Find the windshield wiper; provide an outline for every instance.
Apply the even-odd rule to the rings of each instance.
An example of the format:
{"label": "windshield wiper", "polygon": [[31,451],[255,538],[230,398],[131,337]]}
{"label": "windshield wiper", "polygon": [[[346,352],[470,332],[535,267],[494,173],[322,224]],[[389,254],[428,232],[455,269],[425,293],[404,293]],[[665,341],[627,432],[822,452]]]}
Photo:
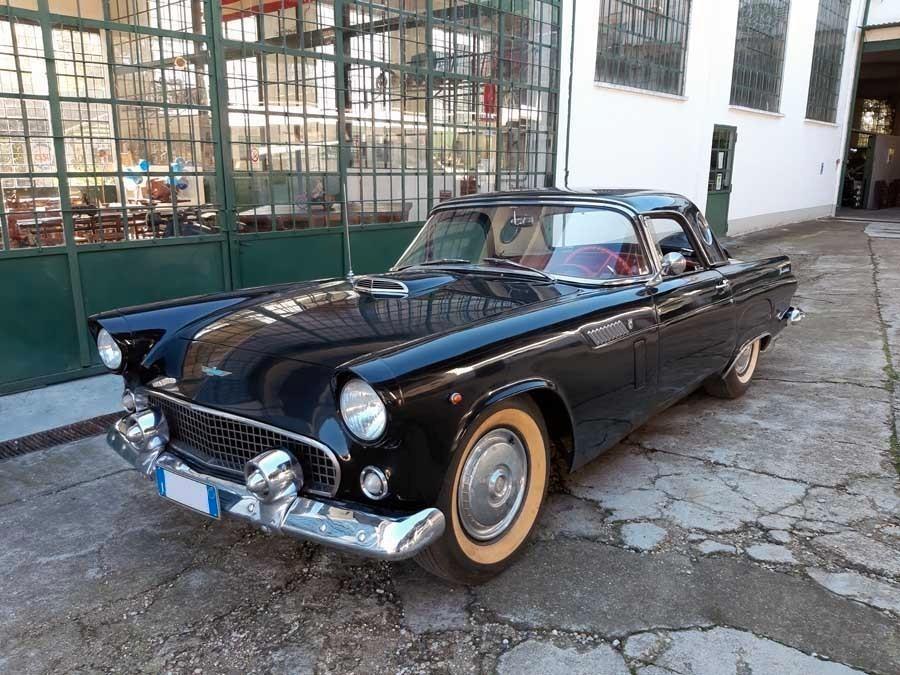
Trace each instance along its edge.
{"label": "windshield wiper", "polygon": [[429,266],[447,264],[464,264],[468,265],[472,263],[469,259],[455,258],[442,258],[440,259],[436,259],[413,263],[395,269],[398,271],[414,267]]}
{"label": "windshield wiper", "polygon": [[509,259],[498,257],[488,257],[481,260],[494,265],[511,267],[536,274],[547,280],[554,281],[553,277],[538,269]]}

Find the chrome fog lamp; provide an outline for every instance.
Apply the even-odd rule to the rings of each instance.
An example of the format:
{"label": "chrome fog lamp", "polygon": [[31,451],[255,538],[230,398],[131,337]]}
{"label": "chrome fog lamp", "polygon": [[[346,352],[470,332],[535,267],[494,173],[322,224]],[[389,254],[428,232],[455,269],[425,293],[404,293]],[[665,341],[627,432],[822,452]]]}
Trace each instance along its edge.
{"label": "chrome fog lamp", "polygon": [[385,497],[388,493],[388,481],[384,472],[377,467],[371,466],[367,466],[360,472],[360,484],[362,491],[366,497],[375,500],[379,500]]}
{"label": "chrome fog lamp", "polygon": [[105,329],[101,329],[97,337],[97,348],[102,361],[106,367],[112,370],[117,370],[122,365],[123,355],[119,346],[108,331]]}
{"label": "chrome fog lamp", "polygon": [[345,384],[340,394],[340,411],[346,425],[353,435],[364,441],[373,441],[377,439],[384,433],[387,421],[386,407],[380,397],[369,384],[360,379],[352,379]]}

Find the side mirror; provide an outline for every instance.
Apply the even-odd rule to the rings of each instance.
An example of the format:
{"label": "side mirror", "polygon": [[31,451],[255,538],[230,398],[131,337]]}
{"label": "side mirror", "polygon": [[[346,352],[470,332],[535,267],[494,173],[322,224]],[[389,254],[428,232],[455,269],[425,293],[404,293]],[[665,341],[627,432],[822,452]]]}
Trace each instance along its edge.
{"label": "side mirror", "polygon": [[672,276],[676,276],[684,273],[687,267],[687,262],[685,258],[681,253],[675,252],[670,252],[663,256],[662,261],[661,272],[664,277]]}

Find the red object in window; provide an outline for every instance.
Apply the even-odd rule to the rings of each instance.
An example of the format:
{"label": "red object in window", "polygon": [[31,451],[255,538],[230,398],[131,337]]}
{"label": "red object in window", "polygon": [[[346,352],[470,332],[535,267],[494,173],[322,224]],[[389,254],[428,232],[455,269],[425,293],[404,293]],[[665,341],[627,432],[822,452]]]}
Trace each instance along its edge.
{"label": "red object in window", "polygon": [[[220,0],[224,10],[222,20],[226,22],[232,20],[239,19],[256,14],[264,14],[274,12],[285,9],[295,8],[299,4],[298,0],[272,0],[260,3],[259,0]],[[302,4],[309,4],[316,0],[302,0]]]}
{"label": "red object in window", "polygon": [[495,117],[497,113],[497,84],[488,83],[483,85],[483,107],[485,116]]}

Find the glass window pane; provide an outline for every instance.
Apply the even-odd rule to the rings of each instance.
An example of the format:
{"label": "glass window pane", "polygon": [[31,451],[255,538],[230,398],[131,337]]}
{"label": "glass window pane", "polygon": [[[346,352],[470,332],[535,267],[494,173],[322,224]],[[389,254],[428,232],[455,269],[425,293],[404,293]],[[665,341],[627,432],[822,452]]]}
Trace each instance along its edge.
{"label": "glass window pane", "polygon": [[837,108],[850,8],[851,0],[820,0],[817,19],[810,84],[806,118],[835,123],[837,116]]}
{"label": "glass window pane", "polygon": [[779,112],[787,26],[791,0],[740,0],[731,91],[731,104],[772,112]]}
{"label": "glass window pane", "polygon": [[691,9],[691,0],[673,0],[661,3],[654,0],[600,0],[600,9],[595,76],[597,81],[680,95],[684,93],[684,74]]}

